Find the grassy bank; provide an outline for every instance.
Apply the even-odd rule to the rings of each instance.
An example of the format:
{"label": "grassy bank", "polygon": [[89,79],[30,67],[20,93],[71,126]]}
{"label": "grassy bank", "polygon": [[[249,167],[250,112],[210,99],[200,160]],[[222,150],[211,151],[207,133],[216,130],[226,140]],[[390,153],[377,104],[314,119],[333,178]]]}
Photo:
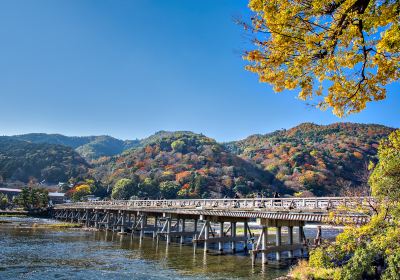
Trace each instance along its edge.
{"label": "grassy bank", "polygon": [[37,228],[58,229],[62,229],[75,228],[81,228],[82,226],[81,224],[75,223],[70,223],[64,222],[62,223],[44,224],[36,224],[36,223],[32,225],[32,227]]}
{"label": "grassy bank", "polygon": [[26,214],[10,214],[0,213],[0,217],[28,217],[28,215]]}

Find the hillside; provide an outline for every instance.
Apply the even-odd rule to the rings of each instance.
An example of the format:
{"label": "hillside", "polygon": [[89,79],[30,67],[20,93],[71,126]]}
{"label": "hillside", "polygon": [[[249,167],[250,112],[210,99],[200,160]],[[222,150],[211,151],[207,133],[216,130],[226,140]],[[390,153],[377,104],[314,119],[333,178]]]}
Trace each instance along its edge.
{"label": "hillside", "polygon": [[83,174],[86,174],[89,166],[83,158],[71,148],[66,146],[44,143],[38,144],[12,139],[8,137],[0,137],[0,174],[1,180],[5,180],[27,182],[33,177],[40,181],[44,180],[48,183],[57,183],[61,181],[67,182],[70,177],[77,177]]}
{"label": "hillside", "polygon": [[365,184],[368,177],[367,167],[370,160],[376,160],[376,149],[380,139],[386,136],[394,129],[379,125],[356,124],[350,123],[338,123],[324,126],[310,123],[305,123],[291,129],[278,131],[264,135],[254,135],[240,141],[226,143],[225,147],[233,153],[255,164],[261,169],[273,173],[277,179],[283,182],[285,186],[296,192],[301,192],[305,194],[326,195],[330,194],[337,195],[345,188],[356,188]]}
{"label": "hillside", "polygon": [[270,172],[258,169],[250,163],[230,153],[220,144],[214,140],[199,134],[188,132],[161,132],[147,139],[143,147],[127,151],[121,155],[108,160],[96,166],[95,171],[95,178],[112,185],[120,179],[128,178],[138,183],[137,194],[141,196],[157,197],[163,194],[159,192],[161,186],[174,188],[175,192],[171,197],[214,197],[233,196],[236,192],[245,195],[260,192],[271,193],[274,179]]}
{"label": "hillside", "polygon": [[64,145],[74,149],[83,157],[87,160],[91,161],[104,156],[113,156],[119,154],[128,149],[135,147],[139,145],[139,140],[127,140],[125,141],[108,136],[85,136],[81,137],[73,136],[66,136],[58,134],[32,133],[28,134],[11,136],[12,139],[20,140],[35,143],[42,143]]}
{"label": "hillside", "polygon": [[[376,160],[376,153],[379,140],[387,136],[394,129],[378,125],[340,123],[323,126],[310,123],[305,123],[288,130],[281,130],[263,135],[253,135],[243,140],[220,144],[206,136],[188,131],[160,131],[142,140],[125,141],[106,136],[71,137],[55,134],[30,134],[1,138],[0,174],[7,179],[27,181],[30,176],[55,182],[68,180],[72,177],[87,178],[91,177],[111,187],[121,178],[132,179],[136,186],[135,192],[138,196],[145,197],[165,196],[164,188],[170,189],[168,197],[215,197],[232,196],[236,193],[245,196],[260,192],[270,195],[272,191],[278,190],[282,193],[296,193],[304,195],[339,195],[346,189],[356,189],[366,185],[368,174],[368,162]],[[91,169],[82,157],[91,162]]]}

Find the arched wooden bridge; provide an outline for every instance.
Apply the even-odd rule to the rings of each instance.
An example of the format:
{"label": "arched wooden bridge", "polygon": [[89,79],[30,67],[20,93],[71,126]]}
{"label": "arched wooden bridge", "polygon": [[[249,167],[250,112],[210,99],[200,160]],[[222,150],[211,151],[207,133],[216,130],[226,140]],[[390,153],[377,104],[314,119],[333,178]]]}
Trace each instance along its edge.
{"label": "arched wooden bridge", "polygon": [[[363,224],[369,220],[368,210],[374,202],[370,197],[312,197],[310,198],[262,198],[240,199],[187,199],[165,200],[118,200],[85,202],[62,204],[56,205],[53,210],[53,218],[83,223],[88,227],[94,227],[100,229],[117,231],[122,234],[139,232],[141,238],[146,234],[150,234],[155,238],[165,238],[168,245],[175,237],[182,243],[190,240],[195,246],[199,243],[204,244],[204,250],[208,251],[212,244],[217,244],[220,251],[225,249],[224,244],[229,243],[232,253],[236,251],[238,242],[242,242],[245,250],[251,247],[251,253],[254,261],[258,253],[262,253],[262,262],[267,263],[268,254],[274,252],[277,260],[281,260],[282,252],[288,252],[288,257],[293,258],[297,251],[301,256],[309,243],[305,238],[303,228],[306,222],[339,224],[350,223]],[[252,221],[257,221],[261,229],[260,233],[256,236],[248,224]],[[268,227],[276,227],[274,243],[268,240]],[[282,227],[287,227],[287,244],[282,244]],[[313,243],[318,244],[321,240],[320,230]],[[294,242],[294,227],[298,228],[297,233],[297,242]],[[242,230],[238,231],[238,224],[242,225]]]}

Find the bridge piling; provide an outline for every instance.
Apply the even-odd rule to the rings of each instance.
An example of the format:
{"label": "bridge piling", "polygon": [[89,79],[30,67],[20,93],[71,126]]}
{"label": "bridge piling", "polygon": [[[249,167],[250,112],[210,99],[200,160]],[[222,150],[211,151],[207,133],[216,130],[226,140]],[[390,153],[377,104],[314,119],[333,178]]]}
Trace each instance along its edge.
{"label": "bridge piling", "polygon": [[157,237],[158,229],[158,216],[154,216],[154,228],[152,236],[153,240],[154,239]]}
{"label": "bridge piling", "polygon": [[[276,226],[276,240],[275,244],[277,247],[281,246],[282,240],[281,233],[282,235],[281,228],[279,225],[277,228]],[[282,252],[278,251],[276,253],[276,260],[279,261],[281,260],[281,253]]]}
{"label": "bridge piling", "polygon": [[141,215],[140,222],[140,239],[143,239],[144,235],[144,228],[145,230],[147,216],[146,215],[142,213]]}
{"label": "bridge piling", "polygon": [[244,246],[244,250],[247,251],[248,247],[248,223],[246,220],[243,225],[244,236],[245,238]]}
{"label": "bridge piling", "polygon": [[97,228],[98,228],[99,214],[98,212],[100,211],[96,210],[94,212],[94,219],[93,217],[94,221],[94,227]]}
{"label": "bridge piling", "polygon": [[171,220],[172,220],[169,216],[166,221],[166,238],[167,244],[168,246],[171,242],[171,238],[170,234],[171,230]]}
{"label": "bridge piling", "polygon": [[209,240],[210,225],[210,221],[208,220],[206,220],[204,226],[204,252],[208,252],[209,247],[208,238]]}
{"label": "bridge piling", "polygon": [[224,222],[222,222],[224,221],[220,222],[220,229],[219,236],[221,239],[222,240],[218,242],[219,251],[222,252],[223,252],[223,246],[224,242],[223,244],[222,239],[223,238],[225,234],[224,233]]}
{"label": "bridge piling", "polygon": [[89,227],[90,220],[89,215],[90,217],[89,210],[90,209],[86,209],[85,217],[86,215],[85,226],[88,227]]}
{"label": "bridge piling", "polygon": [[[288,243],[289,245],[293,245],[293,226],[289,226],[288,229]],[[294,254],[293,250],[289,250],[288,252],[288,256],[289,258],[293,258]]]}
{"label": "bridge piling", "polygon": [[236,251],[236,244],[235,240],[236,236],[236,222],[231,222],[231,235],[232,239],[231,244],[231,249],[234,254]]}
{"label": "bridge piling", "polygon": [[125,227],[125,221],[126,215],[124,211],[121,211],[120,215],[121,217],[121,225],[119,234],[123,235],[126,234]]}
{"label": "bridge piling", "polygon": [[[303,226],[301,224],[299,227],[299,237],[298,235],[299,241],[298,239],[299,244],[303,244],[306,243],[305,237],[304,234]],[[304,254],[304,251],[302,247],[300,250],[300,256],[301,258]]]}
{"label": "bridge piling", "polygon": [[[184,233],[185,231],[185,221],[186,223],[185,219],[182,219],[181,222],[181,232]],[[183,233],[180,237],[180,244],[183,244],[184,242],[184,235]]]}
{"label": "bridge piling", "polygon": [[262,232],[260,237],[262,240],[262,263],[265,264],[268,262],[268,253],[266,252],[268,245],[268,226],[264,226],[262,229]]}
{"label": "bridge piling", "polygon": [[[275,257],[278,262],[284,256],[281,252],[288,252],[288,257],[292,259],[299,250],[302,257],[308,243],[305,237],[303,228],[306,222],[313,222],[326,223],[331,221],[329,211],[345,204],[349,206],[371,203],[370,198],[279,198],[279,203],[274,199],[199,199],[177,200],[143,200],[86,202],[55,205],[52,213],[56,219],[74,222],[82,223],[86,226],[115,231],[123,234],[130,230],[132,235],[136,232],[140,232],[140,241],[148,232],[159,241],[160,235],[165,237],[167,245],[171,243],[173,237],[180,243],[191,237],[195,249],[198,243],[203,243],[205,252],[211,249],[214,243],[221,253],[228,244],[234,254],[237,250],[238,243],[243,242],[243,248],[247,251],[249,241],[253,242],[250,253],[255,263],[257,255],[261,254],[262,263],[268,262],[268,256]],[[356,223],[364,223],[368,221],[368,216],[357,212],[349,212],[335,216],[336,221],[347,221],[351,219]],[[261,233],[254,245],[254,235],[248,223],[256,218],[261,228]],[[274,243],[268,244],[268,227],[276,228]],[[321,244],[322,234],[322,229],[318,227],[317,235],[314,240],[315,245]],[[282,227],[287,228],[288,241],[282,244]],[[298,237],[294,242],[294,227],[298,228]],[[238,229],[238,222],[240,229],[243,224],[243,235]],[[188,220],[193,221],[193,232],[192,225],[187,224]],[[225,230],[225,223],[229,223],[229,227]],[[153,223],[147,224],[148,217]],[[198,233],[199,223],[202,229]]]}

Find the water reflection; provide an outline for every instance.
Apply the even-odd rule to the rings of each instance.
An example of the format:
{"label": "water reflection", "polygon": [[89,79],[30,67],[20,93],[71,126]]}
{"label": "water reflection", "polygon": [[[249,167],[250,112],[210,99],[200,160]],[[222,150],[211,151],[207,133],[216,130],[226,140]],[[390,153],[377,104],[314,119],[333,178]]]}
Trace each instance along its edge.
{"label": "water reflection", "polygon": [[[97,232],[77,230],[56,231],[19,226],[19,221],[12,224],[0,224],[0,279],[52,279],[56,278],[67,279],[152,279],[272,279],[285,274],[289,268],[280,268],[273,265],[263,265],[259,262],[253,267],[250,256],[244,255],[232,255],[228,253],[223,255],[215,251],[205,253],[200,245],[195,251],[192,245],[172,243],[168,246],[164,241],[151,238],[140,239],[137,235],[120,235],[110,232]],[[33,222],[28,219],[26,223]]]}

